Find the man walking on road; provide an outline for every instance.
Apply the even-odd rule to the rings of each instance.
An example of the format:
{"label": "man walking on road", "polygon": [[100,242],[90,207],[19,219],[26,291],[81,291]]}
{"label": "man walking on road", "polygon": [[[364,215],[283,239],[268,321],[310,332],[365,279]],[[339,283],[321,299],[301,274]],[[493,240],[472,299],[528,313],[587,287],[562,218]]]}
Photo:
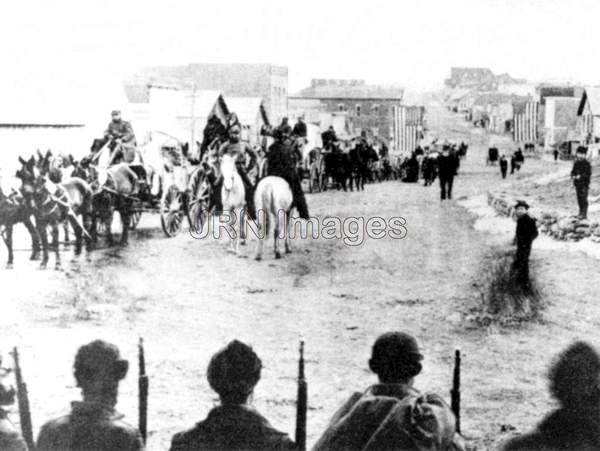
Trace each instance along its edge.
{"label": "man walking on road", "polygon": [[502,177],[504,179],[506,178],[508,166],[508,162],[505,155],[503,154],[502,153],[499,164]]}
{"label": "man walking on road", "polygon": [[587,149],[581,145],[577,150],[576,159],[572,167],[571,175],[576,191],[579,208],[579,216],[582,220],[587,218],[588,200],[587,200],[591,175],[591,165],[586,158]]}
{"label": "man walking on road", "polygon": [[457,157],[450,153],[450,148],[446,145],[443,146],[442,153],[438,158],[438,173],[440,181],[441,195],[441,200],[450,199],[452,198],[452,194],[453,180],[458,167]]}
{"label": "man walking on road", "polygon": [[516,273],[516,282],[524,289],[530,288],[529,271],[529,259],[533,240],[538,237],[538,231],[535,219],[528,215],[529,205],[524,201],[518,201],[515,207],[515,211],[517,218],[516,234],[515,241],[517,248],[513,265],[513,269]]}

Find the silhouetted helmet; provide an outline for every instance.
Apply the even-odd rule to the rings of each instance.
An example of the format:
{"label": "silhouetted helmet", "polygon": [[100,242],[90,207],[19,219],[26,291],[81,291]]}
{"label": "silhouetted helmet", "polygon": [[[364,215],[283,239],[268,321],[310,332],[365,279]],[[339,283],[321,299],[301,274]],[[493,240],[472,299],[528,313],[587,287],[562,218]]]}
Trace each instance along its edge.
{"label": "silhouetted helmet", "polygon": [[80,387],[82,382],[100,378],[106,378],[117,381],[121,380],[126,376],[128,369],[128,364],[127,360],[121,359],[118,348],[113,344],[100,340],[96,340],[86,345],[80,347],[76,355],[74,364],[75,378]]}
{"label": "silhouetted helmet", "polygon": [[371,359],[369,361],[369,367],[374,372],[382,379],[386,380],[393,379],[409,379],[419,374],[422,369],[421,361],[423,357],[420,352],[416,340],[411,336],[402,332],[389,332],[378,337],[373,346]]}
{"label": "silhouetted helmet", "polygon": [[239,341],[235,340],[219,351],[211,358],[207,372],[207,379],[212,389],[219,394],[222,399],[233,399],[244,400],[249,396],[253,389],[260,379],[262,365],[261,361],[251,347]]}

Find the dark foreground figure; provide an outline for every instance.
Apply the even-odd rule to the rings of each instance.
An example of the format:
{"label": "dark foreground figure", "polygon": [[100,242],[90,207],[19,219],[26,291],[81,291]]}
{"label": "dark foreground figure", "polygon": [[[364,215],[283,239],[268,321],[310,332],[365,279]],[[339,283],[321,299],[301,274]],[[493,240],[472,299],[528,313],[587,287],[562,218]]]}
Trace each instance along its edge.
{"label": "dark foreground figure", "polygon": [[451,410],[440,396],[435,394],[421,393],[413,387],[414,377],[420,373],[422,356],[414,338],[401,332],[390,332],[379,337],[373,347],[369,367],[378,377],[379,383],[370,387],[363,393],[354,393],[344,405],[335,413],[326,430],[314,447],[313,451],[356,450],[464,450],[463,439],[455,432],[455,418]]}
{"label": "dark foreground figure", "polygon": [[96,340],[80,348],[76,355],[74,368],[77,385],[82,389],[83,401],[72,403],[71,413],[48,422],[41,429],[37,443],[37,451],[135,451],[144,449],[139,431],[122,421],[123,415],[115,410],[119,382],[126,376],[128,369],[128,362],[122,359],[116,346],[100,340]]}
{"label": "dark foreground figure", "polygon": [[505,451],[564,451],[568,450],[589,451],[600,449],[600,356],[591,346],[583,342],[576,342],[567,348],[558,358],[549,371],[550,390],[552,395],[559,402],[559,407],[544,418],[534,431],[511,440],[504,447]]}
{"label": "dark foreground figure", "polygon": [[[25,442],[18,431],[8,418],[7,413],[3,407],[13,405],[15,402],[15,393],[14,389],[9,389],[0,383],[0,450],[5,451],[27,451],[27,446]],[[3,377],[9,373],[9,370],[2,368],[2,358],[0,355],[0,377]]]}
{"label": "dark foreground figure", "polygon": [[226,450],[294,450],[295,445],[286,434],[275,430],[262,415],[247,404],[248,399],[259,380],[262,366],[261,361],[250,347],[238,341],[233,341],[213,356],[208,367],[207,376],[210,387],[219,394],[221,405],[212,409],[205,420],[197,423],[192,429],[173,435],[171,451]]}

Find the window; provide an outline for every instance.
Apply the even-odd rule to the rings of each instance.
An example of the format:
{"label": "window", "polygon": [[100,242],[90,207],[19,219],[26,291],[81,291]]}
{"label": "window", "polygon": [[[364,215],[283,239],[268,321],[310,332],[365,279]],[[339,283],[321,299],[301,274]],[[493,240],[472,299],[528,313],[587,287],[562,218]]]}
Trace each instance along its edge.
{"label": "window", "polygon": [[374,104],[371,108],[372,112],[372,114],[376,115],[380,114],[379,113],[380,108],[378,104]]}
{"label": "window", "polygon": [[360,104],[357,104],[355,108],[355,113],[357,117],[361,115],[361,108]]}
{"label": "window", "polygon": [[338,111],[342,112],[345,111],[345,105],[342,103],[341,103],[337,105],[338,109]]}

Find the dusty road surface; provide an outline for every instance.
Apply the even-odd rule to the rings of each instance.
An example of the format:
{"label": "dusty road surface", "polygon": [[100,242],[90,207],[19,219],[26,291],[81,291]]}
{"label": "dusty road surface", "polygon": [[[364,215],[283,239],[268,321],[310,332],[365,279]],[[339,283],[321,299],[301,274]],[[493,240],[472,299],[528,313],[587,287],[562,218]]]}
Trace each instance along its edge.
{"label": "dusty road surface", "polygon": [[[526,431],[551,407],[544,376],[550,357],[576,337],[600,343],[597,275],[600,263],[580,253],[533,250],[534,272],[545,287],[545,308],[540,321],[513,329],[477,328],[464,320],[464,313],[481,298],[476,285],[483,255],[493,246],[510,246],[506,236],[475,231],[471,214],[454,201],[440,202],[438,187],[388,182],[368,186],[362,193],[329,192],[307,196],[313,217],[405,218],[407,234],[404,238],[367,238],[357,247],[336,239],[295,240],[293,254],[275,261],[269,251],[262,262],[253,261],[254,241],[241,250],[251,258],[240,258],[227,253],[223,241],[193,239],[187,232],[172,239],[163,238],[157,216],[145,216],[129,247],[95,251],[88,262],[83,258],[65,265],[65,271],[37,271],[24,252],[17,252],[14,271],[1,270],[2,302],[0,345],[5,354],[11,345],[20,345],[24,374],[28,381],[35,430],[47,419],[65,412],[78,394],[72,378],[72,360],[78,346],[94,338],[104,338],[117,344],[131,363],[131,371],[121,389],[119,409],[136,425],[136,344],[139,335],[145,338],[150,385],[148,449],[168,449],[171,435],[203,418],[217,400],[206,380],[206,367],[211,354],[234,337],[252,344],[264,363],[264,371],[253,398],[254,405],[278,428],[293,434],[294,424],[298,339],[305,339],[309,390],[308,443],[315,442],[334,410],[354,391],[364,389],[376,380],[366,368],[374,337],[387,330],[404,330],[417,336],[425,356],[423,371],[415,386],[449,396],[454,348],[463,350],[462,425],[465,436],[476,449],[495,449],[507,435],[500,429]],[[511,179],[501,183],[497,168],[484,166],[489,137],[433,104],[429,110],[429,124],[436,136],[472,143],[455,184],[455,199],[485,193],[490,187],[514,183]],[[544,162],[527,162],[520,177],[549,170]],[[503,147],[508,141],[494,138]]]}

